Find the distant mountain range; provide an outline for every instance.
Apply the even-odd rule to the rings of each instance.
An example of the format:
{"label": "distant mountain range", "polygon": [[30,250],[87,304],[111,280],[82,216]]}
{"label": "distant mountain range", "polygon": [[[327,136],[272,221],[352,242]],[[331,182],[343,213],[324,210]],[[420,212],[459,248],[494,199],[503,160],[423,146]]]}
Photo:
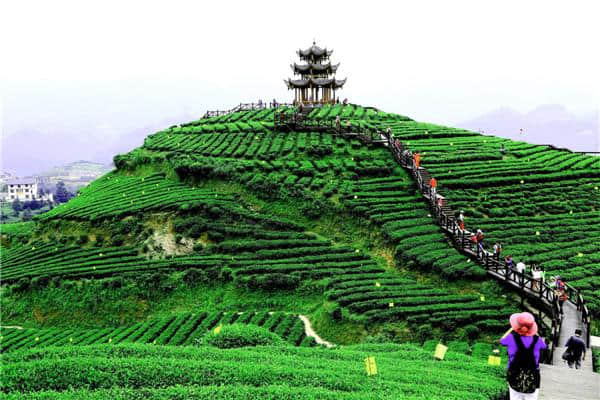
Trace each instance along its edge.
{"label": "distant mountain range", "polygon": [[[9,135],[3,135],[1,144],[2,152],[2,170],[11,172],[18,176],[39,175],[42,171],[51,170],[56,166],[63,166],[68,165],[75,159],[85,159],[101,165],[109,165],[116,154],[128,152],[142,144],[145,137],[149,134],[165,128],[177,122],[193,120],[199,117],[187,114],[183,114],[153,121],[140,128],[121,128],[118,120],[101,129],[94,129],[90,127],[88,132],[81,134],[77,126],[70,129],[53,125],[36,126],[20,129]],[[103,133],[102,129],[110,130],[111,134]]]}
{"label": "distant mountain range", "polygon": [[468,129],[511,139],[524,141],[537,144],[552,144],[558,147],[564,147],[575,151],[592,152],[600,151],[599,115],[598,111],[579,116],[569,113],[563,105],[542,105],[527,113],[521,113],[509,107],[503,107],[473,119],[456,124],[457,127]]}
{"label": "distant mountain range", "polygon": [[[133,122],[126,119],[124,114],[117,114],[104,125],[91,125],[86,121],[73,122],[73,126],[63,126],[58,123],[36,124],[20,129],[2,137],[3,169],[14,173],[19,176],[40,175],[40,171],[51,171],[45,175],[59,175],[52,166],[64,165],[58,168],[69,168],[67,163],[75,158],[92,160],[99,165],[105,165],[111,162],[114,155],[128,151],[141,145],[148,134],[157,131],[175,123],[194,119],[199,117],[187,112],[180,112],[164,118],[151,118],[146,115],[138,115],[131,119],[135,122],[142,120],[146,121],[146,125],[139,124],[142,128],[134,127]],[[539,144],[552,144],[559,147],[564,147],[577,151],[600,151],[598,111],[579,116],[570,113],[561,105],[543,105],[527,113],[521,113],[508,107],[503,107],[473,119],[451,125],[498,136]],[[81,133],[81,125],[89,124],[88,131]],[[16,121],[12,125],[19,126],[20,122]]]}
{"label": "distant mountain range", "polygon": [[42,172],[35,174],[35,176],[52,177],[97,177],[113,169],[113,165],[80,160],[63,165],[54,167]]}

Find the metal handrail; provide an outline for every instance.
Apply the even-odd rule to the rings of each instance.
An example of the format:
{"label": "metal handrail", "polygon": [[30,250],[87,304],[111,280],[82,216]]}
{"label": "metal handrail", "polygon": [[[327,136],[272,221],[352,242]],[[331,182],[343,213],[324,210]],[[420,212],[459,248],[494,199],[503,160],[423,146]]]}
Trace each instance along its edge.
{"label": "metal handrail", "polygon": [[250,111],[263,109],[270,108],[276,108],[281,106],[285,106],[292,107],[293,103],[289,103],[273,101],[271,102],[249,103],[241,103],[234,107],[228,110],[210,110],[206,111],[202,118],[206,118],[218,116],[227,115],[235,112],[244,111]]}

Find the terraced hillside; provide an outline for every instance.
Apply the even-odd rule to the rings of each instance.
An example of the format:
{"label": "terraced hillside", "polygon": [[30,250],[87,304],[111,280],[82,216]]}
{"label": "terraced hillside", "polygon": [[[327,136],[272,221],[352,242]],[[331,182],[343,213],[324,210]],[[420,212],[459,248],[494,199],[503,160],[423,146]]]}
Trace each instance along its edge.
{"label": "terraced hillside", "polygon": [[118,344],[133,343],[163,345],[193,345],[204,337],[208,331],[216,329],[216,327],[233,324],[250,324],[263,327],[280,336],[291,344],[301,346],[311,346],[315,344],[314,339],[305,335],[304,325],[297,315],[275,312],[209,312],[174,314],[163,318],[140,322],[131,326],[124,326],[117,328],[95,329],[28,329],[6,328],[0,329],[0,348],[2,353],[33,348],[53,346],[83,346],[99,344]]}
{"label": "terraced hillside", "polygon": [[[333,312],[336,317],[370,324],[388,321],[406,321],[414,327],[424,324],[448,330],[469,325],[470,335],[480,332],[497,332],[504,325],[497,320],[516,309],[503,299],[488,298],[484,302],[478,292],[463,292],[450,288],[439,289],[408,274],[402,275],[395,271],[389,271],[362,249],[334,243],[314,233],[305,232],[303,227],[284,219],[249,210],[235,201],[233,196],[206,189],[191,187],[160,174],[134,178],[111,173],[81,191],[77,198],[40,218],[37,235],[49,239],[36,242],[16,243],[3,253],[3,282],[12,283],[21,289],[64,279],[103,278],[152,274],[149,279],[165,280],[164,274],[173,271],[182,272],[182,282],[209,280],[225,282],[232,281],[238,286],[256,290],[299,290],[304,286],[316,285],[323,298],[338,305]],[[167,222],[177,239],[171,254],[161,254],[154,229],[143,222],[131,223],[133,216],[142,217],[154,212],[179,214]],[[65,222],[95,227],[105,225],[107,220],[111,229],[82,244],[79,237],[52,237]],[[154,196],[167,192],[167,196],[161,202],[153,203]],[[146,204],[142,215],[136,203]],[[113,222],[115,217],[124,218],[120,223]],[[139,181],[142,188],[131,189]],[[420,208],[419,202],[406,202]],[[444,241],[438,241],[437,247],[445,246]],[[98,241],[104,235],[111,240]]]}
{"label": "terraced hillside", "polygon": [[393,127],[395,136],[404,139],[410,148],[421,153],[422,163],[438,181],[440,188],[454,207],[465,210],[466,223],[485,232],[489,246],[498,241],[502,243],[506,254],[510,253],[514,259],[542,266],[549,276],[560,274],[570,283],[584,292],[597,316],[600,309],[600,205],[600,158],[578,154],[551,148],[478,135],[465,138],[460,130],[456,136],[452,129],[415,123],[399,123]]}
{"label": "terraced hillside", "polygon": [[[291,106],[230,113],[174,126],[149,136],[142,147],[115,157],[116,169],[81,190],[75,198],[28,223],[9,225],[2,232],[2,325],[23,325],[26,329],[2,329],[0,342],[7,364],[1,390],[15,398],[36,398],[41,390],[50,390],[46,398],[106,397],[281,398],[365,398],[366,393],[404,398],[500,398],[505,392],[499,369],[483,364],[497,336],[506,329],[507,316],[521,308],[515,293],[488,280],[484,269],[457,250],[435,222],[412,179],[385,148],[318,129],[288,131],[279,125],[280,118],[299,117]],[[322,106],[302,115],[305,126],[331,124],[337,116],[352,132],[376,132],[388,129],[411,150],[420,152],[423,165],[439,180],[439,188],[456,210],[464,209],[468,227],[484,229],[489,247],[497,239],[514,259],[541,265],[551,274],[559,273],[583,292],[593,314],[600,313],[599,251],[600,159],[563,151],[415,121],[406,117],[356,105]],[[259,326],[284,339],[280,346],[229,350],[216,349],[204,342],[211,328],[236,324],[249,332]],[[413,342],[405,345],[360,345],[331,350],[308,348],[315,344],[305,333],[297,314],[307,314],[323,338],[339,343],[382,342]],[[432,361],[432,346],[441,340],[450,345],[450,356],[443,362]],[[363,361],[368,355],[377,357],[380,375],[366,378]],[[54,367],[59,375],[52,381],[27,377],[44,375]],[[540,321],[542,334],[548,333],[548,321]]]}
{"label": "terraced hillside", "polygon": [[[282,346],[223,350],[207,347],[199,348],[143,345],[51,347],[13,352],[4,357],[3,379],[0,388],[7,399],[33,399],[43,395],[45,399],[104,398],[142,398],[246,399],[250,398],[273,399],[349,399],[382,398],[392,393],[396,398],[411,399],[499,399],[504,394],[505,386],[502,369],[488,365],[483,361],[450,351],[443,362],[433,360],[431,353],[413,345],[388,345],[353,346],[332,350]],[[379,374],[368,378],[364,371],[364,359],[367,355],[375,358]]]}
{"label": "terraced hillside", "polygon": [[[515,259],[541,265],[550,274],[561,274],[576,287],[583,289],[594,310],[600,309],[599,241],[598,221],[600,202],[600,158],[484,135],[469,131],[413,121],[405,117],[352,105],[345,107],[338,105],[313,109],[307,119],[331,120],[339,116],[358,131],[391,129],[393,134],[412,150],[421,152],[423,164],[440,181],[440,188],[454,206],[465,210],[468,225],[486,230],[489,244],[497,240],[503,243],[505,254],[511,253]],[[233,179],[270,196],[282,191],[293,195],[332,198],[354,212],[380,224],[387,237],[398,246],[398,255],[415,260],[419,266],[438,271],[451,278],[464,276],[483,277],[483,271],[472,265],[446,245],[444,236],[428,220],[427,209],[414,204],[417,196],[412,192],[412,183],[405,173],[397,168],[386,150],[325,133],[296,132],[274,132],[267,128],[278,111],[268,113],[264,110],[237,113],[200,120],[165,130],[149,137],[141,149],[116,160],[122,168],[135,168],[141,161],[169,159],[181,178],[212,176]],[[256,121],[262,117],[263,129],[257,130]]]}

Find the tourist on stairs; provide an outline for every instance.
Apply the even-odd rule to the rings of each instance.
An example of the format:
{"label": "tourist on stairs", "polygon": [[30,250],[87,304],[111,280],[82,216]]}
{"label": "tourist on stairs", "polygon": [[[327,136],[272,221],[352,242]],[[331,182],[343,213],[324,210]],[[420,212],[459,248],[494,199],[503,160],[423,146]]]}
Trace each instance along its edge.
{"label": "tourist on stairs", "polygon": [[399,139],[395,139],[394,141],[394,145],[397,151],[400,152],[404,153],[406,150],[403,149],[403,146],[400,140]]}
{"label": "tourist on stairs", "polygon": [[511,328],[500,340],[500,344],[507,347],[508,358],[509,358],[507,367],[508,371],[507,376],[510,398],[512,400],[537,400],[538,398],[540,383],[540,373],[539,366],[540,352],[547,348],[543,339],[537,335],[538,329],[534,316],[527,312],[513,314],[509,319]]}
{"label": "tourist on stairs", "polygon": [[414,167],[419,170],[420,166],[421,157],[419,152],[415,152],[413,157],[414,159]]}
{"label": "tourist on stairs", "polygon": [[564,281],[561,277],[562,276],[556,276],[555,281],[555,295],[557,296],[561,314],[563,313],[563,306],[565,301],[568,300],[568,296],[566,290],[566,285]]}
{"label": "tourist on stairs", "polygon": [[540,268],[536,265],[532,266],[532,275],[533,279],[532,284],[532,290],[537,291],[541,290],[541,283],[542,277]]}
{"label": "tourist on stairs", "polygon": [[498,242],[496,242],[493,247],[494,257],[496,260],[500,260],[500,255],[502,248],[501,244]]}
{"label": "tourist on stairs", "polygon": [[570,337],[565,344],[567,348],[565,352],[562,357],[568,364],[569,368],[573,368],[573,364],[577,370],[581,367],[581,361],[585,360],[586,346],[584,342],[581,337],[582,332],[580,328],[575,330],[575,335]]}
{"label": "tourist on stairs", "polygon": [[408,167],[410,162],[412,161],[412,153],[410,150],[406,149],[403,152],[403,163]]}
{"label": "tourist on stairs", "polygon": [[507,270],[508,269],[512,269],[513,267],[513,260],[511,255],[507,255],[505,258],[505,262]]}
{"label": "tourist on stairs", "polygon": [[431,191],[431,197],[434,198],[436,194],[437,182],[437,180],[433,177],[432,176],[429,183]]}
{"label": "tourist on stairs", "polygon": [[477,235],[472,233],[471,234],[470,238],[471,242],[471,250],[473,251],[477,251]]}
{"label": "tourist on stairs", "polygon": [[480,251],[483,256],[484,250],[484,235],[481,229],[478,229],[477,231],[476,238],[479,251],[478,252]]}
{"label": "tourist on stairs", "polygon": [[521,261],[519,261],[516,265],[516,269],[518,273],[519,283],[521,285],[523,285],[524,279],[524,275],[526,271],[526,267],[524,263]]}
{"label": "tourist on stairs", "polygon": [[465,227],[464,222],[465,217],[464,216],[464,211],[461,210],[458,217],[458,221],[459,227],[461,231],[464,231]]}

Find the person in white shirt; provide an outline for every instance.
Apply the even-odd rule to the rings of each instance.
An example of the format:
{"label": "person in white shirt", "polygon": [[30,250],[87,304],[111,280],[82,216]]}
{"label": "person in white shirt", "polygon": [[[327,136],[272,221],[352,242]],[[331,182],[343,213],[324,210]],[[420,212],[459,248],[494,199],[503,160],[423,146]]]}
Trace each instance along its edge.
{"label": "person in white shirt", "polygon": [[525,272],[526,267],[524,263],[520,261],[520,262],[517,263],[516,268],[516,269],[518,273],[518,279],[520,284],[523,285],[523,276]]}
{"label": "person in white shirt", "polygon": [[498,242],[496,242],[493,247],[494,258],[498,260],[500,259],[500,255],[502,248],[501,244]]}
{"label": "person in white shirt", "polygon": [[536,291],[540,289],[541,285],[540,285],[542,277],[541,269],[537,266],[533,266],[532,269],[532,275],[533,279],[532,284],[532,290]]}

